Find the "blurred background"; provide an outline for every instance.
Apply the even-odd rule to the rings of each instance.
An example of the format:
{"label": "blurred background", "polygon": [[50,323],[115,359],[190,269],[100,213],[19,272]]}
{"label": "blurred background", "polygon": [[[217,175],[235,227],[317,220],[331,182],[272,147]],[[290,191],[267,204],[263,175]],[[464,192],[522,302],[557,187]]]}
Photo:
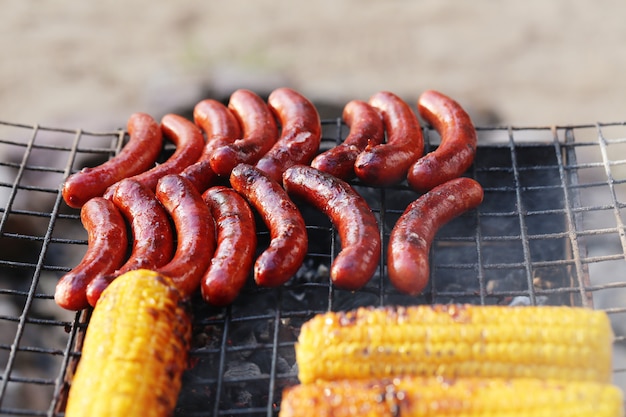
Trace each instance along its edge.
{"label": "blurred background", "polygon": [[508,124],[526,126],[622,121],[626,119],[626,77],[622,74],[626,64],[626,25],[622,24],[626,5],[616,0],[608,0],[599,5],[580,0],[567,0],[513,2],[428,0],[421,1],[325,0],[304,3],[283,0],[154,2],[146,0],[86,2],[63,0],[52,2],[14,1],[4,1],[0,27],[2,58],[0,62],[0,120],[12,122],[93,130],[123,127],[130,112],[143,111],[158,117],[167,112],[187,108],[204,97],[226,98],[234,89],[244,87],[263,92],[284,85],[296,88],[313,100],[341,106],[353,98],[366,99],[376,91],[388,89],[413,102],[423,89],[437,88],[463,103],[479,125]]}

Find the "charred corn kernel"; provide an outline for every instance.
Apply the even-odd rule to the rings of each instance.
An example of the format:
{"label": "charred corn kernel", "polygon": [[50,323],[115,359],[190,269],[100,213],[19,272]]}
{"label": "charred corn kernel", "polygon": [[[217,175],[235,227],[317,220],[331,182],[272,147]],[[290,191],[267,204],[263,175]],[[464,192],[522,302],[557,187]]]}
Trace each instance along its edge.
{"label": "charred corn kernel", "polygon": [[65,417],[168,416],[173,412],[181,386],[181,377],[187,363],[187,356],[191,335],[191,318],[185,302],[169,278],[148,270],[135,270],[119,276],[103,293],[93,311],[86,333],[81,357],[71,384]]}
{"label": "charred corn kernel", "polygon": [[585,381],[573,382],[522,378],[516,379],[463,378],[452,380],[439,377],[406,377],[388,380],[355,380],[323,381],[311,384],[296,385],[284,391],[279,417],[333,416],[338,417],[395,416],[410,417],[444,416],[467,417],[489,416],[524,417],[574,417],[624,417],[622,392],[614,385]]}
{"label": "charred corn kernel", "polygon": [[309,383],[319,379],[328,380],[347,378],[378,378],[402,375],[439,376],[451,378],[470,376],[513,378],[526,377],[605,382],[611,379],[611,362],[613,334],[609,319],[604,312],[582,308],[541,306],[514,307],[496,306],[440,305],[404,307],[362,308],[349,312],[320,314],[303,325],[296,347],[296,355],[301,383]]}

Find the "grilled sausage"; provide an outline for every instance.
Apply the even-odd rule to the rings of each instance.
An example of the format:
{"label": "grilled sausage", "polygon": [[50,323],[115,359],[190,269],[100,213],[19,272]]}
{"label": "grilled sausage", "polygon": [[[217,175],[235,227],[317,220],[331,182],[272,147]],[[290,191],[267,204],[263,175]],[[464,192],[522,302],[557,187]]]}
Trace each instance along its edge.
{"label": "grilled sausage", "polygon": [[231,94],[228,107],[236,116],[242,129],[242,138],[235,141],[231,144],[222,146],[214,150],[210,160],[212,169],[220,176],[228,177],[233,168],[240,163],[254,164],[274,145],[278,137],[278,127],[271,111],[264,100],[250,90],[240,89]]}
{"label": "grilled sausage", "polygon": [[238,121],[232,112],[224,105],[218,101],[211,99],[205,99],[195,105],[193,115],[195,124],[203,131],[206,136],[206,143],[200,156],[197,162],[183,170],[180,175],[191,181],[199,192],[203,192],[216,182],[217,178],[217,174],[212,169],[210,163],[210,157],[216,148],[229,144],[241,137],[241,129]]}
{"label": "grilled sausage", "polygon": [[200,287],[201,278],[208,267],[216,247],[214,220],[208,207],[204,202],[201,195],[189,181],[177,175],[172,174],[161,178],[157,184],[156,197],[163,205],[170,215],[175,225],[177,240],[177,245],[173,260],[156,270],[160,273],[170,277],[184,295],[189,296]]}
{"label": "grilled sausage", "polygon": [[111,187],[107,192],[109,198],[130,224],[132,233],[133,244],[130,256],[119,269],[97,277],[87,286],[87,298],[90,305],[95,306],[103,290],[116,278],[126,272],[139,269],[147,269],[154,270],[168,263],[172,258],[174,246],[174,232],[167,212],[150,189],[144,185],[132,179],[128,178],[120,181]]}
{"label": "grilled sausage", "polygon": [[143,173],[131,178],[143,184],[153,191],[155,191],[157,183],[161,177],[170,174],[177,174],[190,165],[197,161],[202,152],[204,145],[204,138],[201,131],[195,124],[181,116],[174,114],[166,114],[161,121],[161,128],[164,136],[173,142],[176,146],[174,153],[164,162]]}
{"label": "grilled sausage", "polygon": [[409,205],[393,227],[390,235],[387,256],[388,275],[393,285],[402,292],[414,295],[420,293],[427,285],[429,278],[429,254],[433,239],[440,227],[455,217],[479,205],[483,199],[483,190],[480,184],[473,179],[462,177],[448,181],[434,188],[420,197]]}
{"label": "grilled sausage", "polygon": [[457,102],[437,91],[429,90],[420,95],[418,102],[418,110],[420,114],[441,136],[441,142],[438,148],[419,159],[411,167],[407,176],[407,181],[410,187],[420,192],[424,192],[451,179],[461,176],[472,164],[475,156],[477,144],[477,134],[474,126],[469,116]]}
{"label": "grilled sausage", "polygon": [[233,189],[222,186],[214,186],[205,191],[202,196],[215,220],[217,236],[217,247],[210,264],[201,281],[201,292],[205,301],[216,306],[224,306],[233,302],[244,285],[252,269],[257,242],[254,214],[245,199]]}
{"label": "grilled sausage", "polygon": [[279,139],[267,153],[257,162],[256,167],[276,182],[282,182],[282,173],[291,166],[298,164],[309,164],[319,150],[321,138],[321,121],[316,108],[308,99],[293,89],[285,88],[278,88],[271,93],[268,98],[268,105],[280,122],[281,132]]}
{"label": "grilled sausage", "polygon": [[254,279],[259,286],[274,287],[283,284],[295,274],[304,260],[308,247],[308,237],[304,220],[300,212],[280,184],[268,177],[256,168],[248,164],[240,164],[231,171],[230,182],[232,187],[243,196],[262,217],[270,232],[270,244],[256,259],[254,267]]}
{"label": "grilled sausage", "polygon": [[353,290],[359,289],[369,281],[375,272],[379,262],[381,253],[381,242],[377,220],[367,203],[348,183],[329,174],[308,166],[300,165],[287,169],[283,176],[283,184],[289,195],[303,200],[312,205],[327,215],[338,230],[342,249],[331,265],[330,277],[333,284],[339,288]]}
{"label": "grilled sausage", "polygon": [[367,146],[373,147],[382,143],[384,139],[384,125],[380,113],[367,103],[359,100],[352,100],[345,105],[342,116],[344,121],[350,128],[349,134],[342,143],[316,156],[311,163],[312,167],[331,174],[340,179],[349,180],[356,176],[354,169],[355,162],[358,156]]}
{"label": "grilled sausage", "polygon": [[118,155],[97,167],[83,169],[69,176],[63,185],[62,194],[65,201],[70,207],[79,208],[92,197],[102,196],[109,186],[124,178],[138,174],[147,170],[154,165],[162,149],[163,138],[161,130],[157,122],[149,115],[142,113],[135,113],[130,116],[127,125],[129,140]]}
{"label": "grilled sausage", "polygon": [[382,116],[387,135],[387,143],[367,147],[357,158],[355,165],[355,171],[358,178],[366,184],[381,186],[386,186],[398,183],[405,179],[410,166],[422,156],[424,149],[423,138],[418,119],[409,106],[400,98],[392,93],[384,91],[372,96],[369,100],[369,104],[378,109]]}
{"label": "grilled sausage", "polygon": [[81,221],[88,233],[88,248],[79,264],[66,274],[62,276],[56,286],[54,298],[56,303],[63,308],[70,310],[80,310],[89,306],[86,295],[86,288],[90,281],[96,277],[112,272],[122,264],[126,256],[126,250],[128,243],[126,224],[122,215],[115,205],[102,197],[94,197],[85,203],[81,209]]}

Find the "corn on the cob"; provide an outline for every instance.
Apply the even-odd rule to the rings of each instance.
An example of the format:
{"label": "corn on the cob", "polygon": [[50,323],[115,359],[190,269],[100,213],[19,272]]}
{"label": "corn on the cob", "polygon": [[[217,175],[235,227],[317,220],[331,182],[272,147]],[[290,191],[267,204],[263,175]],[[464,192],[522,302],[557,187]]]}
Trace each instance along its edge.
{"label": "corn on the cob", "polygon": [[191,335],[191,318],[185,302],[169,278],[148,270],[135,270],[120,276],[104,291],[94,310],[86,333],[81,357],[71,385],[65,417],[124,416],[168,416],[173,412],[181,385],[181,376],[187,364],[187,356]]}
{"label": "corn on the cob", "polygon": [[522,378],[518,379],[462,378],[452,381],[441,377],[407,377],[387,380],[354,380],[328,381],[294,386],[285,390],[281,405],[280,417],[314,417],[326,416],[343,417],[388,416],[393,417],[444,416],[467,417],[476,416],[531,417],[622,417],[624,412],[622,392],[613,385],[586,381],[573,382]]}
{"label": "corn on the cob", "polygon": [[552,379],[609,382],[611,378],[611,361],[613,334],[608,317],[604,312],[584,308],[562,307],[525,307],[441,305],[408,307],[362,308],[351,312],[320,314],[303,325],[296,348],[300,382],[307,383],[319,380],[378,378],[406,375],[456,377],[532,377]]}

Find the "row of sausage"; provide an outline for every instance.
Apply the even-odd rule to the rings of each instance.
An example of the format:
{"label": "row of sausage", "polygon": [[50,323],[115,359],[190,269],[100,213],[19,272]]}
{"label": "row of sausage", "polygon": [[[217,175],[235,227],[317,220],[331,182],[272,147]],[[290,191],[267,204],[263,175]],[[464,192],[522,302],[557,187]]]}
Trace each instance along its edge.
{"label": "row of sausage", "polygon": [[[405,181],[422,195],[409,205],[391,232],[387,254],[387,274],[396,288],[411,295],[422,291],[428,281],[430,244],[440,225],[481,203],[484,191],[476,181],[461,176],[471,166],[476,150],[476,131],[467,113],[452,99],[436,91],[423,92],[418,101],[419,114],[442,135],[438,149],[425,155],[420,121],[407,104],[395,94],[385,91],[374,94],[368,102],[353,100],[344,107],[343,119],[350,130],[343,143],[320,154],[321,124],[317,109],[308,99],[292,89],[281,88],[272,92],[266,102],[249,90],[236,90],[227,106],[209,98],[195,105],[193,122],[172,113],[163,117],[160,124],[144,113],[133,114],[127,124],[129,140],[118,155],[99,166],[80,170],[67,178],[61,191],[68,206],[81,209],[81,220],[88,233],[88,248],[81,262],[58,281],[54,300],[62,307],[75,311],[96,303],[101,293],[114,278],[129,270],[147,268],[169,275],[188,296],[199,289],[206,301],[217,306],[232,303],[253,269],[255,282],[261,286],[278,286],[289,280],[303,263],[308,247],[306,224],[293,200],[309,203],[327,215],[336,227],[343,247],[331,265],[330,276],[334,286],[354,291],[366,284],[376,271],[381,257],[381,237],[377,219],[365,200],[348,182],[353,179],[374,186],[386,186]],[[260,214],[270,231],[270,243],[255,260],[257,241],[253,210]],[[165,138],[176,144],[173,154],[161,164],[154,163],[162,152]],[[128,223],[133,236],[126,236]],[[129,240],[133,244],[127,257]]]}

